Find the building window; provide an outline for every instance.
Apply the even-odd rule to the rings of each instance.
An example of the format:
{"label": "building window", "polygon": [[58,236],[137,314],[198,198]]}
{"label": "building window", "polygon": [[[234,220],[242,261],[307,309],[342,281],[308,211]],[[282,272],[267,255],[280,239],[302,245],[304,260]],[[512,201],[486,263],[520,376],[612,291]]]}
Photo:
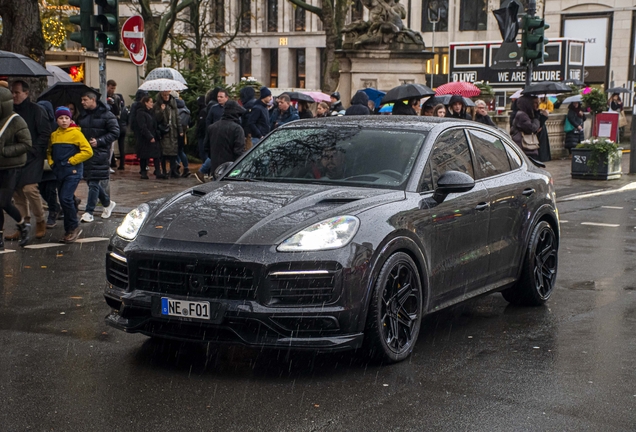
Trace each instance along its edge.
{"label": "building window", "polygon": [[267,0],[267,32],[278,32],[278,0]]}
{"label": "building window", "polygon": [[364,6],[363,5],[361,1],[362,0],[354,0],[354,1],[350,8],[351,18],[351,22],[362,21],[363,21]]}
{"label": "building window", "polygon": [[487,0],[461,0],[460,9],[460,31],[472,31],[487,30]]}
{"label": "building window", "polygon": [[544,46],[544,50],[547,56],[543,64],[549,65],[547,64],[557,65],[561,64],[561,43],[557,43],[553,44],[547,44]]}
{"label": "building window", "polygon": [[296,68],[295,66],[296,74],[296,88],[305,88],[306,70],[305,49],[296,49]]}
{"label": "building window", "polygon": [[305,31],[306,29],[306,13],[305,9],[301,8],[302,7],[295,6],[294,15],[294,30],[297,31]]}
{"label": "building window", "polygon": [[214,29],[216,33],[223,33],[225,30],[225,17],[224,0],[213,0],[212,5],[212,16],[214,20]]}
{"label": "building window", "polygon": [[251,76],[251,49],[238,49],[239,63],[239,72],[240,78],[247,78]]}
{"label": "building window", "polygon": [[456,67],[474,67],[478,66],[485,67],[485,47],[481,47],[459,48],[455,48],[455,63],[454,61]]}
{"label": "building window", "polygon": [[269,54],[270,56],[269,61],[270,59],[270,68],[269,87],[276,88],[278,87],[278,49],[271,49]]}
{"label": "building window", "polygon": [[570,45],[570,51],[569,62],[570,64],[581,65],[583,64],[583,49],[584,45],[579,43],[575,43],[573,41]]}
{"label": "building window", "polygon": [[241,9],[240,12],[240,31],[244,33],[251,33],[251,9],[250,0],[240,0]]}
{"label": "building window", "polygon": [[435,31],[444,32],[448,32],[448,0],[423,0],[422,8],[421,27],[422,32],[433,32],[433,22],[436,22],[435,27]]}

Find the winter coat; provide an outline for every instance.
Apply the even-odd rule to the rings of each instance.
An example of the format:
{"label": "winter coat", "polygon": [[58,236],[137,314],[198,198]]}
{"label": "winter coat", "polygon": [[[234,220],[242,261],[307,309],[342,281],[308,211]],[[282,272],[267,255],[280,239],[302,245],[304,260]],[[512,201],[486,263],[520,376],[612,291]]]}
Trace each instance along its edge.
{"label": "winter coat", "polygon": [[220,120],[223,116],[224,106],[219,104],[215,102],[213,102],[208,105],[208,111],[206,119],[206,125],[208,126]]}
{"label": "winter coat", "polygon": [[[160,141],[161,147],[161,152],[162,156],[177,156],[178,150],[178,139],[179,135],[182,131],[176,101],[171,95],[168,101],[164,101],[160,94],[158,94],[154,104],[155,117],[160,131],[167,127],[169,129],[167,133],[163,134]],[[161,109],[161,104],[165,104],[165,110]]]}
{"label": "winter coat", "polygon": [[226,162],[236,160],[243,153],[245,146],[245,136],[243,128],[240,124],[241,118],[245,111],[236,101],[228,101],[225,105],[224,113],[221,120],[209,126],[207,131],[206,142],[209,152],[209,156],[211,160],[211,169],[213,171],[220,165]]}
{"label": "winter coat", "polygon": [[[51,124],[51,131],[57,130],[58,126],[55,118],[53,106],[49,101],[44,100],[36,102],[45,112]],[[44,169],[42,175],[41,182],[52,181],[58,180],[52,170],[48,170]]]}
{"label": "winter coat", "polygon": [[[4,170],[22,167],[26,163],[27,155],[31,148],[31,136],[26,122],[22,117],[18,116],[11,119],[2,135],[0,135],[0,170]],[[13,115],[13,101],[11,92],[7,88],[0,87],[0,130],[4,127],[9,118]]]}
{"label": "winter coat", "polygon": [[136,118],[136,113],[137,109],[142,107],[141,102],[142,98],[148,95],[148,92],[144,90],[138,90],[135,96],[135,100],[130,107],[128,124],[135,135],[137,131]]}
{"label": "winter coat", "polygon": [[406,104],[402,101],[397,101],[399,102],[395,102],[392,111],[392,115],[405,115],[416,116],[417,114],[414,109],[410,105]]}
{"label": "winter coat", "polygon": [[270,132],[269,113],[267,106],[262,100],[257,100],[253,106],[250,112],[247,116],[247,126],[252,138],[262,138]]}
{"label": "winter coat", "polygon": [[369,99],[368,95],[364,92],[358,91],[351,100],[351,105],[345,112],[345,116],[356,115],[370,115],[370,111],[368,107],[368,103]]}
{"label": "winter coat", "polygon": [[290,105],[287,111],[282,114],[279,108],[275,108],[271,115],[270,120],[270,129],[272,130],[284,124],[288,123],[292,121],[299,120],[300,118],[296,109],[294,106]]}
{"label": "winter coat", "polygon": [[181,130],[184,134],[190,124],[191,120],[191,113],[182,99],[176,99],[177,106],[179,118],[181,125]]}
{"label": "winter coat", "polygon": [[537,134],[539,141],[539,149],[537,157],[537,160],[544,162],[551,160],[551,153],[550,148],[549,137],[548,132],[546,127],[546,123],[549,117],[543,114],[538,110],[534,112],[535,116],[539,121],[541,130]]}
{"label": "winter coat", "polygon": [[[454,95],[449,99],[448,110],[446,117],[451,118],[467,120],[472,120],[472,118],[467,112],[467,107],[465,102],[462,96],[458,95]],[[462,108],[459,113],[454,112],[452,109],[453,104],[457,102],[461,102]]]}
{"label": "winter coat", "polygon": [[496,127],[495,123],[492,120],[489,115],[485,114],[487,115],[476,114],[474,121],[487,125],[491,126]]}
{"label": "winter coat", "polygon": [[339,100],[334,103],[331,106],[329,115],[336,116],[340,116],[344,115],[346,110],[345,109],[341,101]]}
{"label": "winter coat", "polygon": [[109,179],[110,159],[110,154],[112,143],[118,139],[120,131],[117,118],[100,99],[97,103],[97,107],[92,110],[85,110],[78,118],[77,123],[89,143],[92,138],[96,139],[97,143],[96,147],[93,147],[93,156],[84,163],[84,178],[87,180],[104,180]]}
{"label": "winter coat", "polygon": [[78,126],[72,123],[69,127],[65,129],[59,128],[51,134],[50,141],[47,151],[47,155],[48,161],[57,179],[61,180],[70,175],[76,175],[81,176],[83,173],[83,162],[89,159],[93,156],[93,150]]}
{"label": "winter coat", "polygon": [[574,130],[567,132],[565,137],[564,148],[571,149],[575,147],[582,141],[584,133],[583,130],[579,131],[577,126],[583,126],[586,119],[584,113],[582,117],[579,117],[577,110],[572,107],[568,111],[567,118],[572,125],[574,126]]}
{"label": "winter coat", "polygon": [[299,118],[302,119],[310,119],[314,117],[312,112],[308,109],[302,111],[298,111]]}
{"label": "winter coat", "polygon": [[[136,119],[138,131],[137,134],[137,156],[141,159],[157,158],[161,157],[161,146],[159,136],[157,130],[157,121],[153,113],[144,106],[137,109],[136,113],[137,117]],[[154,138],[156,142],[150,142]]]}
{"label": "winter coat", "polygon": [[45,111],[37,104],[27,99],[21,103],[14,106],[14,112],[18,114],[24,119],[28,126],[31,137],[32,146],[30,151],[27,154],[27,160],[18,177],[17,184],[18,188],[27,185],[39,183],[42,179],[44,162],[51,132],[51,124],[48,119]]}
{"label": "winter coat", "polygon": [[239,98],[242,106],[245,110],[245,112],[241,119],[241,123],[244,129],[245,136],[249,135],[250,133],[248,122],[249,122],[249,117],[254,106],[257,100],[255,97],[255,89],[249,86],[244,88],[240,91]]}
{"label": "winter coat", "polygon": [[[522,133],[529,134],[536,134],[540,126],[540,121],[534,115],[534,103],[531,97],[523,96],[517,100],[517,106],[518,110],[513,121],[510,131],[510,135],[517,145],[523,150],[522,143],[523,138]],[[537,152],[525,153],[533,155],[538,154],[538,150]]]}

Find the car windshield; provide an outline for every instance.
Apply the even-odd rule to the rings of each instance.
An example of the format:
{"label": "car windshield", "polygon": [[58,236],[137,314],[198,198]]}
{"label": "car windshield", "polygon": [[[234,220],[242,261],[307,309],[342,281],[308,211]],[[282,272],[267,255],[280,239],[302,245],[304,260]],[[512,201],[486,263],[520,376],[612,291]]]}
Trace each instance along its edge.
{"label": "car windshield", "polygon": [[398,189],[404,189],[408,178],[426,136],[426,132],[369,129],[353,127],[325,128],[294,128],[278,130],[261,143],[232,169],[223,180],[254,180],[284,182],[330,184]]}

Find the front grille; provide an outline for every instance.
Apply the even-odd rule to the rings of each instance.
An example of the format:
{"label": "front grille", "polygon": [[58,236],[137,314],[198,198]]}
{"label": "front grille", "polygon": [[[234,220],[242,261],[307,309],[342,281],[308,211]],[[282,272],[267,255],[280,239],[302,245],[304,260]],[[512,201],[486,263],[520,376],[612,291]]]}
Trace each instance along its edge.
{"label": "front grille", "polygon": [[269,275],[270,283],[270,292],[271,300],[270,304],[275,305],[307,305],[327,303],[332,299],[335,287],[335,282],[336,278],[334,272],[330,271],[322,274],[317,274],[310,272],[303,273],[302,271],[288,274],[277,275],[273,273]]}
{"label": "front grille", "polygon": [[254,274],[253,270],[239,264],[212,262],[189,262],[162,260],[142,260],[136,265],[135,288],[159,293],[210,298],[215,299],[250,300],[256,297],[256,286],[254,282]]}
{"label": "front grille", "polygon": [[106,273],[108,282],[115,287],[124,289],[128,289],[129,277],[128,268],[127,263],[120,260],[115,259],[112,255],[108,254],[106,262]]}

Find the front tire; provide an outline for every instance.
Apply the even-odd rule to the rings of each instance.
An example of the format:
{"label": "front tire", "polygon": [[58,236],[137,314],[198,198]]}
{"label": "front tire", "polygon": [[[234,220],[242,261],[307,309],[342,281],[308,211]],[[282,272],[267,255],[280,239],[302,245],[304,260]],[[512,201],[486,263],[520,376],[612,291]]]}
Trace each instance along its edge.
{"label": "front tire", "polygon": [[390,363],[402,361],[408,357],[412,351],[418,338],[422,318],[423,302],[422,286],[420,276],[415,263],[407,253],[397,252],[389,257],[383,265],[375,285],[371,300],[367,322],[365,338],[365,344],[371,356],[378,360]]}
{"label": "front tire", "polygon": [[502,291],[503,298],[512,304],[522,306],[539,306],[544,304],[550,297],[555,286],[558,263],[558,242],[555,234],[550,224],[545,221],[541,221],[533,229],[522,266],[523,266],[520,280],[512,287]]}

